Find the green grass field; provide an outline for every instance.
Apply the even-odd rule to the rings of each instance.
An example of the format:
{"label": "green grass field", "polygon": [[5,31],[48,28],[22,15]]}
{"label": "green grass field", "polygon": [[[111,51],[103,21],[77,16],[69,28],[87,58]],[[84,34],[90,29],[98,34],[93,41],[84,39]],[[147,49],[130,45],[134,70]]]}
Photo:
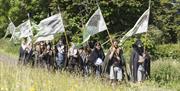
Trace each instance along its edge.
{"label": "green grass field", "polygon": [[[103,80],[93,77],[83,77],[80,75],[75,74],[66,72],[65,71],[61,72],[54,72],[48,71],[44,69],[27,67],[18,65],[11,65],[1,62],[0,63],[0,72],[1,70],[0,79],[0,91],[175,91],[179,89],[180,91],[180,86],[178,86],[178,83],[174,83],[173,81],[166,84],[161,85],[153,80],[148,80],[141,84],[136,84],[129,82],[126,84],[124,83],[113,86],[110,84],[108,80]],[[158,66],[160,64],[153,63],[154,66]],[[180,66],[180,63],[178,63],[177,66]]]}

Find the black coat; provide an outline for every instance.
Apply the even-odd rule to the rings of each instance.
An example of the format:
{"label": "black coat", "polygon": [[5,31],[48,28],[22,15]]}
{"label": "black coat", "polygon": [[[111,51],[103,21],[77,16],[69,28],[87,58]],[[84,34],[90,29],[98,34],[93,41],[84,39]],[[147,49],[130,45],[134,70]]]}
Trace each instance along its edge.
{"label": "black coat", "polygon": [[98,58],[101,58],[102,60],[103,61],[105,57],[105,55],[103,51],[103,49],[98,50],[95,48],[94,48],[90,55],[89,60],[94,63],[95,63]]}
{"label": "black coat", "polygon": [[[143,51],[143,48],[142,41],[141,40],[137,40],[132,46],[132,51],[130,59],[130,66],[131,76],[131,80],[135,82],[137,81],[137,74],[139,64],[138,66],[138,64],[139,56],[142,55]],[[138,47],[138,45],[141,45],[142,47]]]}
{"label": "black coat", "polygon": [[25,53],[25,51],[22,47],[22,45],[19,49],[19,61],[22,61],[24,57]]}
{"label": "black coat", "polygon": [[133,48],[131,55],[130,62],[130,68],[132,79],[133,81],[137,81],[137,75],[138,65],[139,55],[136,49]]}
{"label": "black coat", "polygon": [[146,78],[150,78],[150,71],[151,63],[151,59],[149,54],[146,54],[146,56],[144,64],[145,74]]}

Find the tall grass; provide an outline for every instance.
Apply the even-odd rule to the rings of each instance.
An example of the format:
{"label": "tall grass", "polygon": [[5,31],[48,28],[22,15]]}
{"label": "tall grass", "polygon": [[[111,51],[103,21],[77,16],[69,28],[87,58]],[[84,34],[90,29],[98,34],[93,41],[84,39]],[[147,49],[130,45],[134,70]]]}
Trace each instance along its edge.
{"label": "tall grass", "polygon": [[[129,82],[127,84],[123,83],[118,85],[112,86],[109,81],[110,80],[103,80],[92,76],[88,77],[84,77],[80,75],[75,74],[64,71],[60,72],[59,71],[55,72],[49,71],[45,69],[38,68],[34,68],[27,66],[15,65],[11,65],[1,62],[0,63],[0,73],[1,71],[0,78],[0,91],[169,91],[176,90],[180,89],[180,88],[177,83],[173,83],[175,79],[173,81],[166,84],[162,84],[160,85],[157,81],[153,79],[145,82],[141,84],[136,84]],[[153,68],[153,77],[155,76],[154,74],[163,74],[158,72],[159,69]],[[160,64],[153,63],[152,67],[158,67],[159,65]],[[176,63],[176,67],[180,66],[179,62],[177,65]],[[166,62],[165,64],[162,65],[166,65]],[[170,75],[173,77],[175,76]],[[164,78],[160,79],[163,80]],[[176,79],[176,80],[180,80],[178,79]]]}
{"label": "tall grass", "polygon": [[0,39],[0,52],[3,53],[7,54],[11,56],[16,57],[18,56],[19,44],[15,44],[11,42],[7,39],[3,40],[5,39]]}
{"label": "tall grass", "polygon": [[151,70],[151,74],[152,72],[151,77],[152,81],[156,81],[154,82],[158,83],[159,86],[165,86],[175,88],[179,90],[180,90],[180,64],[179,60],[169,59],[160,59],[155,61],[152,63]]}

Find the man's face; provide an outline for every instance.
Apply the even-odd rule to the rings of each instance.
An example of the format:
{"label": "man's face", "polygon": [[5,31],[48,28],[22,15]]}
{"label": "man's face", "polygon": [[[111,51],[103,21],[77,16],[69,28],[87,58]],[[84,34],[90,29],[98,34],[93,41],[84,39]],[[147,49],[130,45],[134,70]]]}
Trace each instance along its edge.
{"label": "man's face", "polygon": [[118,42],[116,41],[113,43],[115,45],[113,46],[117,48],[118,46]]}
{"label": "man's face", "polygon": [[39,51],[40,51],[40,45],[36,45],[36,50]]}
{"label": "man's face", "polygon": [[62,45],[63,44],[62,41],[59,41],[59,44]]}
{"label": "man's face", "polygon": [[40,48],[44,48],[44,45],[42,44],[41,43]]}
{"label": "man's face", "polygon": [[80,53],[84,52],[82,51],[84,50],[80,48],[78,51]]}
{"label": "man's face", "polygon": [[96,49],[100,50],[101,48],[100,44],[97,44],[96,47]]}

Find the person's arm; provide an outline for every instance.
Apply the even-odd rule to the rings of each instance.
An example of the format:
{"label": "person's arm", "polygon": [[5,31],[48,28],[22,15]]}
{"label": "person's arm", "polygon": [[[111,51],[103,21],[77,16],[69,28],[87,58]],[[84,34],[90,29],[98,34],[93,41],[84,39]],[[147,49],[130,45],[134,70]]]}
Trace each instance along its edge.
{"label": "person's arm", "polygon": [[116,57],[120,63],[121,59],[121,49],[119,48],[116,49],[117,55]]}
{"label": "person's arm", "polygon": [[116,49],[115,48],[111,48],[110,52],[111,50],[111,52],[109,56],[110,61],[111,60],[113,56]]}
{"label": "person's arm", "polygon": [[79,50],[75,49],[72,51],[74,52],[73,55],[76,59],[78,56],[78,51]]}

